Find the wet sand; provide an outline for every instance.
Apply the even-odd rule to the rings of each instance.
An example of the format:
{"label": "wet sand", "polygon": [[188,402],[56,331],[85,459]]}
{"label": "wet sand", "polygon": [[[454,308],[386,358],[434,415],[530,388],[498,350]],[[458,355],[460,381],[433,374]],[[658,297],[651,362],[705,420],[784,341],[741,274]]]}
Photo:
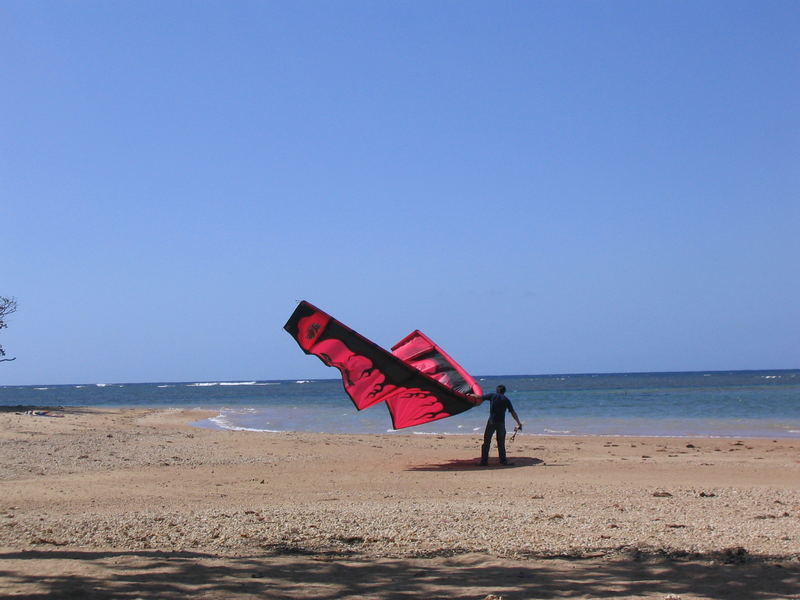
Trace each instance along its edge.
{"label": "wet sand", "polygon": [[800,598],[800,441],[789,439],[723,439],[518,436],[508,449],[515,466],[478,467],[479,436],[277,434],[207,430],[189,426],[210,414],[159,410],[104,410],[69,408],[40,417],[8,409],[0,415],[0,595],[9,597],[184,598],[483,598],[492,594],[506,598]]}

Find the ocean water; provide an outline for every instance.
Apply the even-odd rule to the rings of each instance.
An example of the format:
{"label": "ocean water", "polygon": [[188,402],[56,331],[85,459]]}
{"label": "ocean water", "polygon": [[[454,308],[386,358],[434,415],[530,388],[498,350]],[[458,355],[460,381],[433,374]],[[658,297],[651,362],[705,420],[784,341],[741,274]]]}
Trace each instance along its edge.
{"label": "ocean water", "polygon": [[[686,436],[800,438],[800,370],[769,371],[552,375],[487,377],[478,378],[486,393],[491,391],[501,382],[525,425],[524,434],[555,435]],[[249,381],[231,382],[102,383],[74,385],[0,386],[0,406],[57,406],[199,408],[214,411],[218,415],[196,425],[236,430],[269,431],[301,431],[343,433],[452,434],[478,434],[483,431],[489,407],[482,405],[456,416],[422,426],[393,432],[387,409],[380,404],[358,412],[344,393],[340,379],[318,380]]]}

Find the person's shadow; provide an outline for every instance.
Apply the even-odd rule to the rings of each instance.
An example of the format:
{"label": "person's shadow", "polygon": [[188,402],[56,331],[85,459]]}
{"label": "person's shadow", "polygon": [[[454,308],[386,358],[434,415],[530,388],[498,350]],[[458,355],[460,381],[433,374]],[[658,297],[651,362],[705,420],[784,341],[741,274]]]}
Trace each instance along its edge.
{"label": "person's shadow", "polygon": [[522,467],[527,467],[539,465],[543,465],[544,461],[538,458],[519,456],[509,457],[509,465],[501,465],[496,458],[490,458],[488,466],[481,466],[479,458],[469,459],[455,459],[440,463],[436,463],[410,466],[405,470],[410,471],[469,471],[493,469],[512,469]]}

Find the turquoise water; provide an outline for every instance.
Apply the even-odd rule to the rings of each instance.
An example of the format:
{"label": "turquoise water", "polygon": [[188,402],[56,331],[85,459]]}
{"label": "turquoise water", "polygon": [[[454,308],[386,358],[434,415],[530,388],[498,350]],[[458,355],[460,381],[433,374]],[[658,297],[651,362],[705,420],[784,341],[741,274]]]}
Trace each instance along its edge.
{"label": "turquoise water", "polygon": [[[484,377],[478,378],[486,393],[502,382],[524,424],[526,434],[573,435],[702,436],[800,438],[800,370],[678,373],[597,374]],[[337,380],[298,381],[184,382],[119,384],[110,383],[46,386],[0,386],[0,406],[60,406],[201,408],[216,411],[218,415],[200,426],[263,431],[309,431],[339,433],[387,433],[392,425],[385,407],[377,405],[358,413]],[[488,408],[479,406],[458,416],[398,432],[404,434],[472,434],[483,431]]]}

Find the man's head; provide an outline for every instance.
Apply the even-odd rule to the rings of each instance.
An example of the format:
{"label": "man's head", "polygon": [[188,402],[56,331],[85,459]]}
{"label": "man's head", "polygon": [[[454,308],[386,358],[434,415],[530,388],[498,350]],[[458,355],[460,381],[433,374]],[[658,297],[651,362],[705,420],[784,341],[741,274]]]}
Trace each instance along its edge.
{"label": "man's head", "polygon": [[506,390],[506,388],[505,386],[501,384],[496,387],[496,392],[499,394],[505,394]]}

